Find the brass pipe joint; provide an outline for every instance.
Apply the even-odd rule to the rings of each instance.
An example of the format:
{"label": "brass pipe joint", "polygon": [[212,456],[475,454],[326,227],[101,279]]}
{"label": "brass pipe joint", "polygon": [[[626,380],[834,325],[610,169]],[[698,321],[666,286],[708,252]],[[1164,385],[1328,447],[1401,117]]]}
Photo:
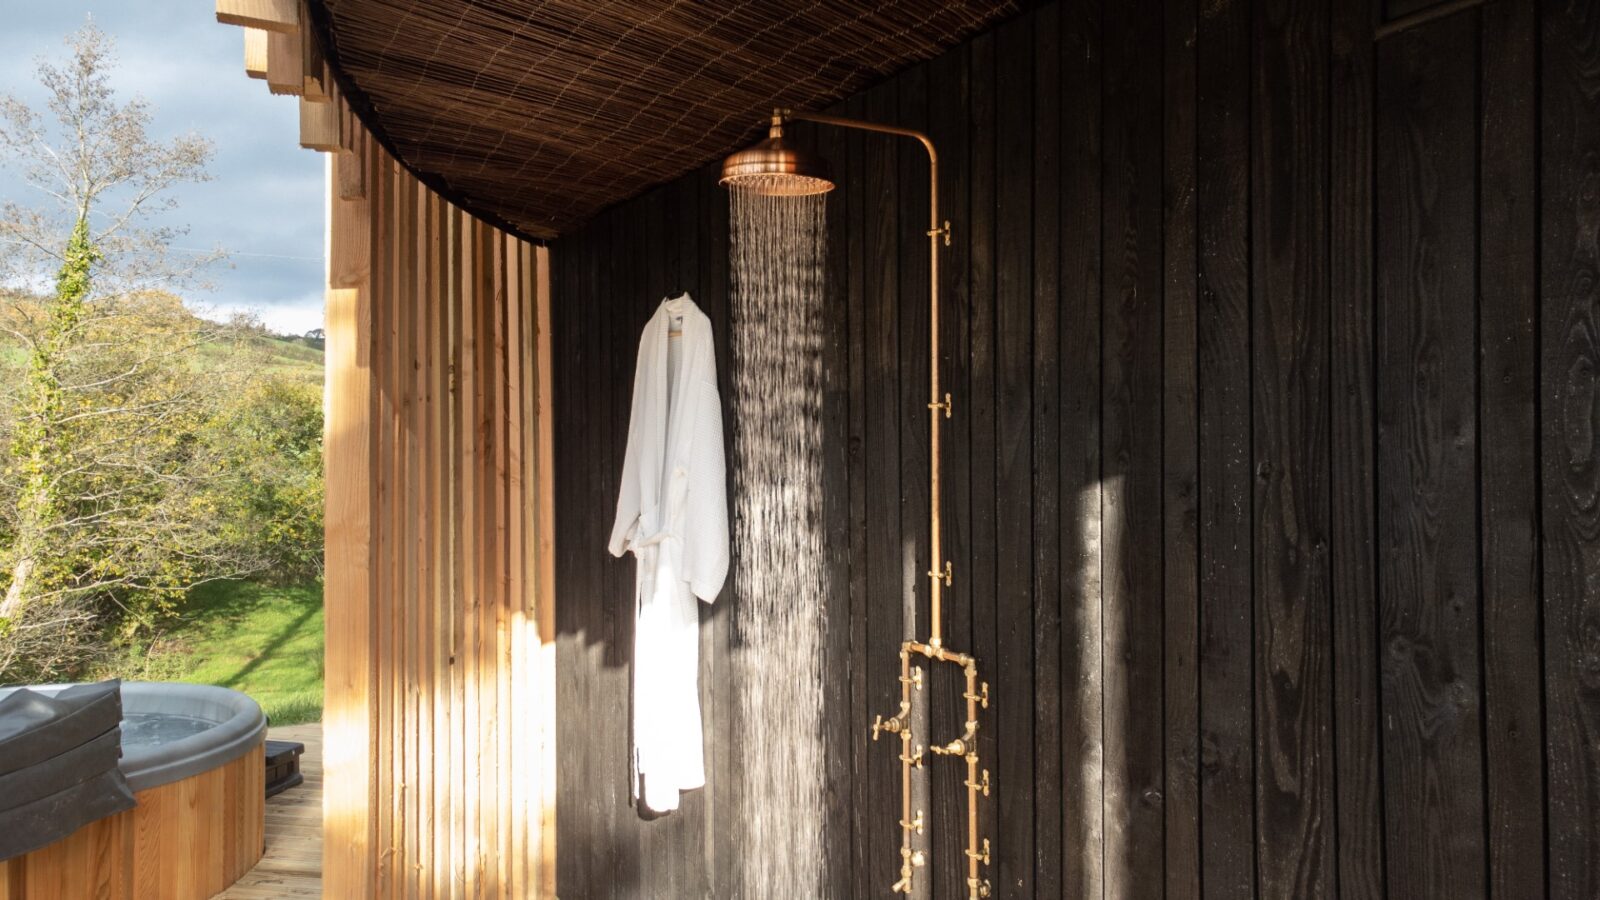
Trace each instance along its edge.
{"label": "brass pipe joint", "polygon": [[[982,769],[980,778],[976,781],[970,780],[964,781],[964,786],[975,790],[985,797],[990,796],[991,786],[990,775],[988,769]],[[976,765],[978,756],[974,753],[968,755],[967,760],[970,764]]]}

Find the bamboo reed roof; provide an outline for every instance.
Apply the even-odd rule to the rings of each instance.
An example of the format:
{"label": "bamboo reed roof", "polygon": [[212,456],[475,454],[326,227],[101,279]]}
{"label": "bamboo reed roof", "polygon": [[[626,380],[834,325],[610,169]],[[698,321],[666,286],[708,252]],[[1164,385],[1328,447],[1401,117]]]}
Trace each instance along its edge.
{"label": "bamboo reed roof", "polygon": [[1017,0],[885,0],[876,3],[839,0],[489,0],[321,0],[312,8],[350,98],[401,159],[471,208],[537,237],[554,237],[608,206],[711,161],[761,136],[761,122],[774,105],[817,110],[893,72],[930,57],[1019,8]]}

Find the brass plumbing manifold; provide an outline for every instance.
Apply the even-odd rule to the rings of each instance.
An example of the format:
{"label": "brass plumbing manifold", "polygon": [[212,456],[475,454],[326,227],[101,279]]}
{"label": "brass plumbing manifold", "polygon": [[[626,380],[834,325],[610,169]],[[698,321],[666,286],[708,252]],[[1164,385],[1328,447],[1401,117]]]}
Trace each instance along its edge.
{"label": "brass plumbing manifold", "polygon": [[924,811],[912,809],[912,770],[924,766],[924,748],[915,745],[911,716],[913,691],[923,690],[922,669],[912,667],[912,653],[930,662],[945,662],[961,666],[965,675],[966,720],[963,735],[945,743],[930,743],[926,749],[935,757],[959,757],[966,762],[967,818],[967,887],[969,900],[988,898],[991,887],[979,868],[990,864],[990,843],[979,835],[978,798],[990,796],[990,781],[987,769],[981,769],[976,739],[979,728],[979,708],[988,708],[988,684],[979,681],[976,660],[971,655],[947,650],[942,643],[942,591],[954,581],[952,562],[942,559],[940,459],[941,424],[954,415],[952,395],[941,391],[939,368],[939,248],[951,245],[951,223],[939,219],[937,153],[929,136],[914,130],[838,117],[779,109],[774,112],[774,125],[793,119],[911,138],[922,144],[929,157],[929,226],[925,233],[929,242],[930,264],[929,325],[930,391],[929,398],[930,500],[930,635],[926,642],[907,640],[899,647],[901,696],[900,709],[889,720],[876,716],[871,730],[874,741],[885,731],[899,736],[902,777],[900,876],[891,888],[894,893],[912,894],[915,871],[927,864],[924,853],[912,849],[912,835],[924,833]]}

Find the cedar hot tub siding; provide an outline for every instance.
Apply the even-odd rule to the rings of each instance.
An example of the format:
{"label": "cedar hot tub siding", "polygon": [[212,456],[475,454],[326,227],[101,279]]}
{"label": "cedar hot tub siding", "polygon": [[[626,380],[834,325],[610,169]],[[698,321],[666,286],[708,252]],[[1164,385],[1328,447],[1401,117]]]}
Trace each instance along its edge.
{"label": "cedar hot tub siding", "polygon": [[[1600,704],[1590,685],[1600,531],[1594,524],[1600,124],[1600,3],[1390,4],[1374,0],[1142,1],[1047,4],[848,100],[837,112],[929,130],[942,154],[942,197],[956,240],[943,262],[945,377],[956,403],[946,439],[947,527],[956,580],[947,597],[947,642],[977,654],[995,696],[982,733],[996,793],[983,810],[996,897],[1590,898],[1600,893]],[[727,202],[711,166],[606,212],[552,247],[556,405],[560,891],[588,897],[732,896],[739,850],[737,740],[727,673],[729,591],[704,613],[702,680],[710,785],[669,818],[642,823],[626,801],[632,564],[606,555],[639,329],[667,292],[688,289],[716,323],[725,401],[729,396]],[[881,896],[894,877],[899,783],[891,747],[869,742],[871,714],[893,710],[901,593],[926,596],[926,168],[916,146],[837,130],[795,128],[833,163],[824,400],[828,644],[829,883],[834,897]],[[961,896],[959,775],[934,764],[932,896]],[[935,734],[959,733],[959,711],[935,703]]]}

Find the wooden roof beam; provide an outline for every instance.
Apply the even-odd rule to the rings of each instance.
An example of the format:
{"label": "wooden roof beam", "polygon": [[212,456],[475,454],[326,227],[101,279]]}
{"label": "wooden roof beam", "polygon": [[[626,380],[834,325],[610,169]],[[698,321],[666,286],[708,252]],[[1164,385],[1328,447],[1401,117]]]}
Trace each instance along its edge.
{"label": "wooden roof beam", "polygon": [[299,95],[303,92],[305,78],[301,39],[298,33],[270,32],[268,38],[267,80],[270,93],[282,95]]}
{"label": "wooden roof beam", "polygon": [[272,32],[295,33],[300,29],[300,13],[298,0],[216,0],[216,20],[222,23],[257,28]]}
{"label": "wooden roof beam", "polygon": [[268,32],[259,28],[247,27],[242,30],[244,41],[244,65],[246,73],[250,78],[267,79],[268,57]]}

